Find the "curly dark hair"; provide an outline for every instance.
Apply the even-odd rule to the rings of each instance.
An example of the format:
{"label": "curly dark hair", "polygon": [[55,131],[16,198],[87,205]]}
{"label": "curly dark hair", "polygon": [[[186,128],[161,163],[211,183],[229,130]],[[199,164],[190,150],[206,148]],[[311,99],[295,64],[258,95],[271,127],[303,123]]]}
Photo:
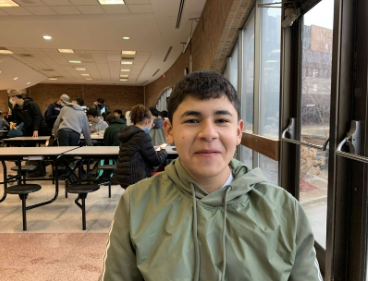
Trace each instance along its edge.
{"label": "curly dark hair", "polygon": [[213,71],[197,71],[184,76],[177,84],[170,95],[168,103],[168,118],[172,124],[173,115],[180,104],[184,101],[186,97],[190,96],[199,100],[208,100],[212,98],[219,98],[226,96],[233,105],[237,112],[239,121],[240,119],[240,102],[236,91],[230,82],[222,75]]}
{"label": "curly dark hair", "polygon": [[139,124],[141,124],[146,119],[151,119],[152,117],[150,110],[143,105],[141,104],[133,106],[130,111],[130,116],[131,120],[134,125]]}

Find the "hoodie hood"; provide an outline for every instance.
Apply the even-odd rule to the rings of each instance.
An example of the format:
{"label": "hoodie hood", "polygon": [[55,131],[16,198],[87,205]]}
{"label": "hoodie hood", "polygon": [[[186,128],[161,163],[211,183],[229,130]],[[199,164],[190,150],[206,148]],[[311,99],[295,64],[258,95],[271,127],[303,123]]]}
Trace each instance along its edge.
{"label": "hoodie hood", "polygon": [[231,160],[230,164],[233,176],[233,181],[228,185],[210,194],[206,191],[191,178],[181,164],[179,157],[164,169],[173,182],[186,194],[193,196],[193,185],[196,199],[205,204],[215,207],[223,205],[225,196],[228,190],[226,203],[228,203],[242,195],[247,193],[254,188],[255,185],[259,183],[268,183],[267,179],[263,174],[260,168],[256,168],[251,170],[241,162],[235,159]]}
{"label": "hoodie hood", "polygon": [[72,103],[65,103],[65,107],[66,106],[73,108],[75,110],[83,111],[82,107],[80,105]]}
{"label": "hoodie hood", "polygon": [[120,134],[119,132],[118,138],[122,143],[126,142],[130,139],[136,134],[144,132],[144,131],[136,126],[132,125],[131,126],[123,127],[120,130]]}
{"label": "hoodie hood", "polygon": [[155,118],[153,122],[154,123],[154,127],[151,129],[156,129],[163,128],[163,124],[164,120],[159,118]]}
{"label": "hoodie hood", "polygon": [[111,124],[120,124],[125,125],[126,124],[125,120],[123,120],[119,118],[112,120]]}

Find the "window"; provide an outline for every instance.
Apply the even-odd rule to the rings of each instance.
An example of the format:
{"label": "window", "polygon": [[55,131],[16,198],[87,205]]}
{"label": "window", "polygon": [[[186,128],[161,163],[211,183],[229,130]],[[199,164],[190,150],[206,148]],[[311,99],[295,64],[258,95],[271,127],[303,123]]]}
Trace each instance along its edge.
{"label": "window", "polygon": [[229,71],[229,80],[237,91],[238,89],[238,50],[238,46],[237,42],[236,42],[230,58]]}
{"label": "window", "polygon": [[[332,50],[333,22],[334,0],[324,0],[304,15],[302,33],[301,92],[301,140],[312,144],[323,145],[329,134],[331,87]],[[328,151],[324,151],[314,148],[300,145],[300,201],[310,221],[316,241],[324,248],[326,247],[326,234],[328,171]]]}
{"label": "window", "polygon": [[158,100],[155,107],[160,111],[167,111],[167,99],[170,95],[172,91],[172,89],[171,87],[165,90],[164,91]]}
{"label": "window", "polygon": [[[260,9],[260,78],[259,88],[260,110],[259,134],[266,137],[277,139],[279,138],[279,108],[280,86],[280,61],[281,19],[281,9],[271,8],[264,7]],[[262,4],[281,2],[278,0],[262,0]]]}

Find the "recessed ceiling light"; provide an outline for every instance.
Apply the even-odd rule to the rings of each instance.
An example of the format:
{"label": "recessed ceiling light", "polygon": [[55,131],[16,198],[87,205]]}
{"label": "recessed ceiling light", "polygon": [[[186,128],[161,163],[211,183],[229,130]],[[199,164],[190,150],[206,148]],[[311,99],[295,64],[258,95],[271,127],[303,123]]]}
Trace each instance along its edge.
{"label": "recessed ceiling light", "polygon": [[128,77],[130,75],[120,75],[120,77]]}
{"label": "recessed ceiling light", "polygon": [[120,81],[121,81],[125,82],[129,80],[127,79],[120,79]]}
{"label": "recessed ceiling light", "polygon": [[0,73],[1,75],[1,70]]}
{"label": "recessed ceiling light", "polygon": [[129,72],[131,70],[129,69],[121,69],[122,72]]}
{"label": "recessed ceiling light", "polygon": [[129,40],[131,38],[129,37],[123,37],[124,40]]}
{"label": "recessed ceiling light", "polygon": [[122,55],[135,55],[136,53],[136,51],[122,51]]}
{"label": "recessed ceiling light", "polygon": [[103,5],[114,5],[125,4],[123,0],[99,0],[100,4]]}
{"label": "recessed ceiling light", "polygon": [[31,83],[32,82],[27,82],[27,85]]}
{"label": "recessed ceiling light", "polygon": [[81,76],[90,76],[90,74],[81,74]]}
{"label": "recessed ceiling light", "polygon": [[0,50],[0,54],[13,54],[13,52],[9,50]]}
{"label": "recessed ceiling light", "polygon": [[61,53],[74,53],[74,50],[72,49],[59,49],[57,50]]}
{"label": "recessed ceiling light", "polygon": [[74,68],[78,71],[86,71],[86,68]]}
{"label": "recessed ceiling light", "polygon": [[18,77],[15,77],[14,80],[18,80]]}
{"label": "recessed ceiling light", "polygon": [[81,63],[81,61],[78,61],[70,60],[69,63]]}
{"label": "recessed ceiling light", "polygon": [[132,62],[126,61],[122,61],[121,63],[122,65],[125,64],[130,65],[134,63]]}
{"label": "recessed ceiling light", "polygon": [[56,78],[49,78],[48,80],[54,81],[58,79]]}
{"label": "recessed ceiling light", "polygon": [[50,36],[44,36],[42,37],[46,40],[51,40],[53,38]]}
{"label": "recessed ceiling light", "polygon": [[91,78],[87,78],[84,80],[89,81],[94,80]]}
{"label": "recessed ceiling light", "polygon": [[0,3],[0,7],[19,7],[19,5],[13,1],[11,0],[1,0]]}

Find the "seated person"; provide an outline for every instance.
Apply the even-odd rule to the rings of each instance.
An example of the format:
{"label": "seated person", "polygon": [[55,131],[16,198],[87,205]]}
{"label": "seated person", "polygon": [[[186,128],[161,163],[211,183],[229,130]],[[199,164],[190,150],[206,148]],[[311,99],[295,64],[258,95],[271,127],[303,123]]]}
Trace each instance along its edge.
{"label": "seated person", "polygon": [[120,109],[116,109],[115,111],[114,109],[114,115],[118,118],[122,119],[126,125],[126,119],[121,110]]}
{"label": "seated person", "polygon": [[161,115],[159,111],[158,113],[158,117],[154,119],[153,124],[153,126],[149,132],[150,137],[151,136],[154,147],[155,146],[162,145],[160,144],[166,143],[166,139],[165,134],[163,127],[163,123],[164,121],[161,117]]}
{"label": "seated person", "polygon": [[167,155],[166,150],[162,150],[157,154],[152,143],[151,137],[147,134],[151,127],[153,122],[153,118],[149,109],[148,109],[142,105],[136,105],[131,109],[130,114],[131,120],[134,125],[121,128],[118,137],[120,144],[119,156],[117,163],[117,167],[112,178],[112,182],[119,184],[124,188],[141,180],[150,177],[154,171],[154,166],[159,166],[165,162]]}
{"label": "seated person", "polygon": [[2,113],[0,110],[0,130],[9,130],[10,128],[9,123],[2,117]]}
{"label": "seated person", "polygon": [[104,135],[104,145],[107,146],[118,146],[120,145],[120,141],[118,139],[118,135],[120,131],[121,128],[126,126],[125,122],[121,119],[112,114],[111,114],[106,117],[106,122],[108,123],[109,127],[105,130]]}
{"label": "seated person", "polygon": [[225,77],[218,73],[210,71],[202,71],[189,74],[182,78],[174,89],[169,99],[168,114],[169,119],[163,123],[168,143],[175,142],[179,157],[168,166],[165,171],[131,186],[124,192],[116,209],[115,215],[109,235],[100,281],[137,280],[155,281],[160,280],[220,280],[234,281],[239,280],[262,281],[315,281],[322,280],[316,259],[313,234],[308,219],[298,201],[285,190],[269,183],[259,168],[251,170],[241,162],[233,158],[236,147],[241,141],[244,123],[240,118],[240,103],[235,89]]}
{"label": "seated person", "polygon": [[97,110],[93,109],[89,109],[87,112],[88,119],[90,122],[90,133],[94,133],[103,134],[105,130],[108,126],[108,124],[104,121],[98,117],[98,113]]}

